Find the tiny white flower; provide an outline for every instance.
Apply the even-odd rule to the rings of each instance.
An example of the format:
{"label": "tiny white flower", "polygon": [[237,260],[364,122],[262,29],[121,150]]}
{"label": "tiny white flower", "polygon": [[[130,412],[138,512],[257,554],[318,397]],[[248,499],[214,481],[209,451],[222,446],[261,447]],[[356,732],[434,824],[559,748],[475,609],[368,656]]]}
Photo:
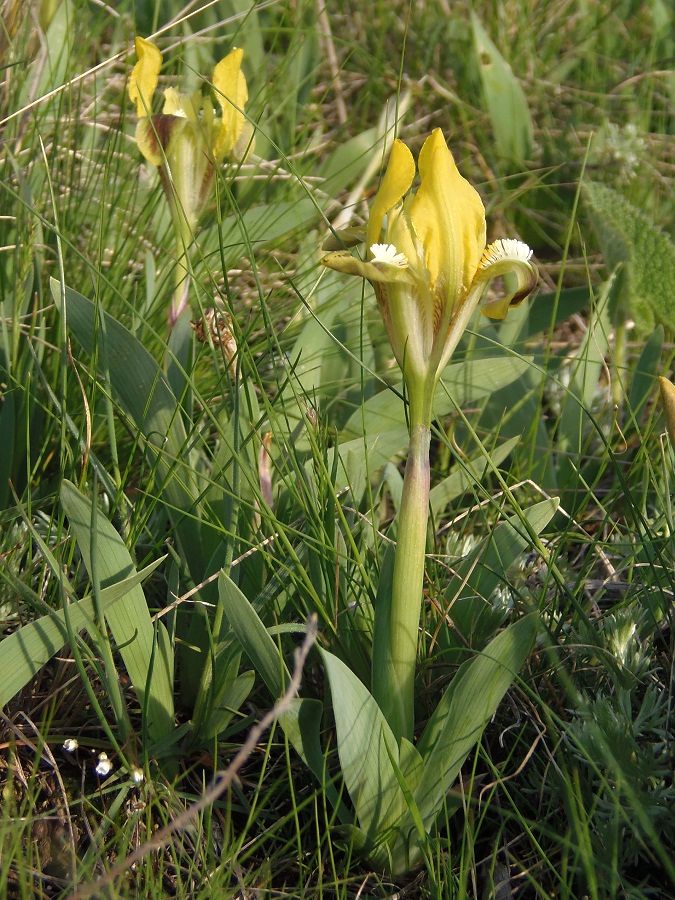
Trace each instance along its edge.
{"label": "tiny white flower", "polygon": [[144,780],[144,775],[143,770],[138,767],[132,767],[130,774],[131,779],[136,785],[141,784]]}
{"label": "tiny white flower", "polygon": [[113,770],[113,765],[105,752],[101,752],[98,757],[98,762],[95,768],[95,772],[101,777],[107,776]]}
{"label": "tiny white flower", "polygon": [[514,239],[507,238],[505,239],[499,239],[488,245],[484,251],[479,264],[479,269],[484,269],[488,266],[503,260],[519,260],[527,263],[532,258],[532,250],[528,245],[521,241]]}
{"label": "tiny white flower", "polygon": [[375,243],[370,246],[370,251],[372,255],[372,262],[402,268],[408,266],[408,261],[405,254],[398,252],[394,244]]}
{"label": "tiny white flower", "polygon": [[73,738],[69,738],[64,741],[63,746],[63,750],[69,753],[73,753],[78,749],[79,745],[78,741]]}

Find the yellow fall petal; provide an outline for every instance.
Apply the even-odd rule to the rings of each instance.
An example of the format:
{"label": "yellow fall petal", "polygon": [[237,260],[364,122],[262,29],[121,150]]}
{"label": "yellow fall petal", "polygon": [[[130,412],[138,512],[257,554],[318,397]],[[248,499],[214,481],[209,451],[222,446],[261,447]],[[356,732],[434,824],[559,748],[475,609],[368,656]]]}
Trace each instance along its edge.
{"label": "yellow fall petal", "polygon": [[504,319],[509,309],[520,304],[535,289],[538,277],[536,267],[531,263],[532,251],[527,244],[515,239],[497,239],[486,248],[481,259],[471,290],[483,295],[489,283],[495,278],[506,275],[511,275],[515,282],[502,296],[481,305],[481,313],[488,318],[498,320]]}
{"label": "yellow fall petal", "polygon": [[406,271],[405,267],[378,262],[361,261],[346,251],[336,251],[325,255],[321,260],[322,265],[344,274],[353,274],[367,279],[372,283],[401,284],[412,285],[414,281],[410,274]]}
{"label": "yellow fall petal", "polygon": [[217,101],[222,109],[222,119],[213,150],[214,157],[219,160],[230,153],[241,136],[246,119],[242,111],[248,98],[248,92],[246,80],[241,68],[243,49],[239,48],[233,50],[215,66],[212,79]]}
{"label": "yellow fall petal", "polygon": [[139,118],[149,114],[155,89],[157,85],[162,62],[162,56],[160,51],[152,42],[137,36],[135,40],[135,48],[138,59],[134,66],[128,82],[128,95],[131,101],[136,104],[136,113]]}
{"label": "yellow fall petal", "polygon": [[159,140],[154,127],[152,118],[148,117],[141,117],[137,123],[135,136],[137,145],[142,155],[147,161],[156,166],[160,166],[163,160],[163,156]]}
{"label": "yellow fall petal", "polygon": [[411,203],[410,216],[416,235],[424,247],[426,264],[432,288],[436,287],[439,276],[443,276],[443,289],[448,292],[446,301],[452,306],[461,301],[471,285],[484,249],[486,236],[485,211],[478,192],[460,174],[440,129],[435,129],[425,142],[419,156],[420,187]]}
{"label": "yellow fall petal", "polygon": [[136,140],[138,148],[147,161],[156,166],[162,165],[171,153],[171,149],[177,141],[184,139],[187,133],[194,133],[189,122],[185,117],[161,114],[139,119],[136,129]]}
{"label": "yellow fall petal", "polygon": [[384,217],[401,199],[411,186],[415,175],[415,164],[414,159],[407,145],[397,139],[393,143],[386,171],[371,207],[367,229],[366,241],[368,247],[379,240]]}

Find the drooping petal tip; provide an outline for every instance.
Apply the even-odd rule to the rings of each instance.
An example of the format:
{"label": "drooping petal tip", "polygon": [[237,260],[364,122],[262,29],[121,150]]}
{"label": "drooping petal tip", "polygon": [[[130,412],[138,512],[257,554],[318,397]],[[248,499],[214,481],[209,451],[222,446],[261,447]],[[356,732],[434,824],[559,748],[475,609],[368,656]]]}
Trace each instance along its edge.
{"label": "drooping petal tip", "polygon": [[515,276],[516,284],[514,288],[503,296],[485,303],[481,308],[482,314],[491,319],[501,320],[505,317],[510,307],[520,304],[536,287],[538,274],[535,265],[531,262],[532,250],[528,245],[516,239],[497,239],[486,248],[481,258],[474,282],[477,289],[483,292],[490,281],[498,276],[509,275]]}
{"label": "drooping petal tip", "polygon": [[128,95],[131,101],[136,104],[136,113],[139,118],[150,115],[153,96],[157,85],[162,62],[162,55],[159,49],[152,42],[137,36],[135,40],[135,46],[137,61],[132,70],[128,84]]}
{"label": "drooping petal tip", "polygon": [[371,206],[366,237],[368,247],[375,243],[379,237],[385,215],[399,202],[411,187],[415,174],[415,164],[413,156],[406,144],[398,139],[393,142],[387,167],[379,188]]}
{"label": "drooping petal tip", "polygon": [[244,52],[242,48],[235,48],[215,66],[212,78],[216,99],[222,111],[221,125],[212,151],[216,160],[221,160],[232,152],[242,135],[246,120],[243,110],[248,98],[248,91],[246,79],[241,69]]}

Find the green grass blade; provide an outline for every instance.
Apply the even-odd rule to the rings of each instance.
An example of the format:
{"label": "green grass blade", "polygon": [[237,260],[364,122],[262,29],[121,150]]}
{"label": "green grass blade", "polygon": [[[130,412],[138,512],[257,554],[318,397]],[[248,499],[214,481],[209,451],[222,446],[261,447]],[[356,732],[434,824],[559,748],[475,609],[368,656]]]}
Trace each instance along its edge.
{"label": "green grass blade", "polygon": [[661,363],[661,356],[664,339],[664,328],[659,325],[649,337],[645,344],[638,360],[635,366],[628,396],[628,408],[636,423],[638,422],[648,400],[654,390],[657,383],[658,370]]}

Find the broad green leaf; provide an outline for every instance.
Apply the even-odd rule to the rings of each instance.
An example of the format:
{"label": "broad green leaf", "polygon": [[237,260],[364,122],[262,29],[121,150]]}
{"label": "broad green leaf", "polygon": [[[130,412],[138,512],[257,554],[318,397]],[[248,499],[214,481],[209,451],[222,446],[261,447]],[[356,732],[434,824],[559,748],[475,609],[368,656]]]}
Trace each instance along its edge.
{"label": "broad green leaf", "polygon": [[213,665],[208,667],[206,673],[200,671],[200,684],[205,677],[209,677],[208,690],[200,691],[199,698],[194,706],[192,715],[193,727],[197,740],[211,738],[218,735],[225,728],[232,716],[232,711],[239,708],[233,705],[242,688],[236,688],[235,684],[238,678],[241,660],[241,650],[237,642],[225,642],[218,651],[213,650]]}
{"label": "broad green leaf", "polygon": [[561,442],[566,448],[570,447],[580,451],[584,428],[578,423],[584,418],[584,410],[590,410],[597,392],[601,371],[603,370],[608,349],[608,336],[610,328],[607,316],[606,294],[604,294],[600,304],[591,317],[584,341],[571,362],[571,376],[567,396],[563,403],[558,427]]}
{"label": "broad green leaf", "polygon": [[495,148],[498,155],[511,161],[522,164],[526,159],[530,158],[533,138],[533,127],[525,93],[509,65],[490,38],[476,15],[471,13],[476,59],[481,78],[484,98],[493,128]]}
{"label": "broad green leaf", "polygon": [[660,324],[649,337],[634,368],[628,398],[628,406],[634,422],[638,422],[647,401],[652,394],[655,386],[659,368],[664,338],[664,329]]}
{"label": "broad green leaf", "polygon": [[[254,5],[247,0],[226,0],[223,11],[220,15],[231,17],[231,21],[242,21],[243,27],[238,26],[237,46],[243,47],[245,54],[245,69],[254,72],[257,78],[264,78],[265,66],[269,59],[266,55],[263,35],[258,14]],[[211,48],[207,47],[210,55]]]}
{"label": "broad green leaf", "polygon": [[[293,435],[292,442],[297,451],[308,452],[312,443],[303,422],[307,407],[319,403],[330,408],[330,422],[339,426],[360,401],[362,370],[372,370],[375,366],[369,335],[362,322],[362,283],[355,279],[347,281],[337,273],[324,269],[319,283],[306,285],[312,299],[288,327],[288,336],[295,334],[293,346],[288,355],[286,366],[288,380],[276,405],[284,414],[276,417],[275,427]],[[363,388],[367,393],[372,392],[367,378]],[[310,272],[315,268],[313,259]]]}
{"label": "broad green leaf", "polygon": [[[155,633],[142,587],[137,584],[105,612],[107,621],[141,706],[146,705],[148,712],[147,731],[151,739],[159,741],[173,728],[172,652],[169,642],[162,637],[159,646],[163,652],[153,654]],[[64,479],[61,490],[61,501],[89,574],[92,575],[92,564],[102,589],[135,573],[135,566],[123,541],[111,524],[100,511],[95,520],[96,542],[92,543],[92,502],[80,493],[72,483]],[[165,627],[159,621],[156,627],[161,632]],[[92,547],[97,555],[92,560]]]}
{"label": "broad green leaf", "polygon": [[[9,496],[9,483],[12,472],[15,449],[15,418],[18,411],[17,407],[21,407],[21,401],[16,402],[17,389],[11,388],[3,391],[2,405],[0,407],[0,445],[3,449],[0,455],[0,509],[5,510]],[[0,375],[6,374],[0,361]]]}
{"label": "broad green leaf", "polygon": [[395,738],[378,705],[365,686],[343,662],[325,650],[320,649],[330,687],[337,733],[338,754],[346,787],[355,810],[358,823],[371,841],[375,841],[392,807],[402,810],[405,802],[392,763],[399,766],[399,754]]}
{"label": "broad green leaf", "polygon": [[165,378],[172,395],[177,399],[184,408],[188,410],[192,408],[192,386],[190,380],[194,363],[194,333],[191,325],[189,312],[185,312],[178,319],[172,327],[167,343],[165,357]]}
{"label": "broad green leaf", "polygon": [[[473,402],[514,381],[526,371],[531,364],[531,358],[521,358],[513,356],[500,356],[488,358],[474,359],[448,365],[436,390],[433,411],[436,417],[446,416],[469,402]],[[382,391],[368,401],[351,416],[341,435],[341,441],[350,440],[363,434],[373,435],[405,427],[406,422],[402,384],[398,383],[393,389]]]}
{"label": "broad green leaf", "polygon": [[[361,305],[362,285],[356,280],[345,283],[338,273],[327,272],[313,295],[314,309],[306,313],[306,318],[289,354],[289,358],[295,382],[294,389],[312,398],[317,394],[332,397],[336,387],[335,381],[329,376],[349,366],[350,362],[357,366],[357,361],[351,358],[344,345],[345,328],[350,327],[362,335],[361,320]],[[357,345],[351,349],[354,354],[361,348]],[[294,394],[288,390],[284,393],[290,398]],[[338,381],[337,388],[343,387]]]}
{"label": "broad green leaf", "polygon": [[[369,481],[373,479],[391,459],[404,451],[408,444],[408,432],[406,426],[403,424],[397,428],[341,442],[336,448],[330,448],[328,456],[328,464],[332,465],[334,454],[338,452],[339,462],[334,483],[336,492],[349,486],[354,498],[360,499]],[[307,468],[312,467],[309,461]]]}
{"label": "broad green leaf", "polygon": [[[99,352],[101,362],[108,370],[114,391],[143,438],[157,452],[160,471],[168,482],[165,489],[168,499],[180,508],[195,509],[197,489],[191,467],[184,462],[187,437],[180,415],[177,401],[156,361],[133,334],[114,318],[79,293],[65,286],[65,299],[68,328],[88,353]],[[51,279],[51,288],[57,307],[61,309],[61,289],[58,281]]]}
{"label": "broad green leaf", "polygon": [[256,670],[265,683],[272,697],[276,699],[282,695],[290,680],[290,675],[277,645],[271,637],[262,621],[247,598],[225,572],[221,571],[218,580],[219,601],[223,606],[225,615],[237,639]]}
{"label": "broad green leaf", "polygon": [[277,246],[292,233],[306,232],[322,218],[320,206],[315,197],[303,196],[293,201],[280,201],[248,208],[236,214],[224,216],[218,229],[208,229],[200,233],[200,249],[205,259],[214,258],[221,265],[221,250],[225,266],[229,266],[241,261],[243,255],[251,254],[266,246]]}
{"label": "broad green leaf", "polygon": [[278,720],[289,742],[317,779],[342,824],[349,824],[354,819],[340,798],[332,782],[327,781],[326,760],[321,746],[320,733],[323,714],[323,705],[321,701],[311,698],[294,698],[288,708],[284,710]]}
{"label": "broad green leaf", "polygon": [[463,664],[443,696],[427,725],[417,747],[424,760],[424,772],[414,795],[427,831],[432,827],[442,807],[445,796],[470,751],[480,739],[484,729],[529,655],[536,635],[538,620],[537,614],[531,614],[511,625],[494,639],[477,657]]}
{"label": "broad green leaf", "polygon": [[[164,477],[170,481],[165,490],[169,499],[180,509],[192,509],[198,500],[193,473],[182,461],[187,444],[187,437],[180,415],[177,401],[156,361],[134,335],[109,314],[77,292],[65,286],[65,311],[68,327],[88,354],[99,352],[102,364],[107,367],[113,387],[122,405],[143,437],[158,455],[158,463]],[[57,279],[51,279],[52,294],[58,308],[62,309],[61,287]]]}
{"label": "broad green leaf", "polygon": [[400,765],[390,754],[390,761],[401,792],[394,795],[392,805],[373,830],[374,836],[368,843],[367,848],[368,857],[374,866],[392,872],[408,872],[417,865],[420,855],[420,844],[427,842],[427,833],[414,797],[414,792],[418,785],[424,770],[423,759],[413,744],[405,738],[401,738],[400,751]]}
{"label": "broad green leaf", "polygon": [[509,320],[516,321],[522,317],[524,321],[518,332],[520,341],[524,341],[544,331],[549,331],[561,322],[591,305],[592,299],[589,289],[585,287],[576,287],[562,290],[556,301],[556,293],[538,294],[529,305],[522,304],[509,312],[500,329],[500,336],[503,328],[509,324]]}
{"label": "broad green leaf", "polygon": [[[376,144],[377,138],[377,128],[371,128],[347,140],[339,143],[320,168],[319,173],[324,180],[321,186],[323,191],[334,196],[342,191],[360,175],[367,167],[378,148]],[[379,147],[379,154],[383,152]]]}
{"label": "broad green leaf", "polygon": [[212,708],[207,722],[201,737],[207,740],[216,737],[224,732],[235,714],[240,708],[249,695],[255,683],[255,672],[247,671],[235,677],[226,684],[219,694],[218,699]]}
{"label": "broad green leaf", "polygon": [[424,764],[423,758],[416,747],[403,736],[400,745],[400,770],[406,781],[406,786],[414,792],[423,774]]}
{"label": "broad green leaf", "polygon": [[[21,82],[24,86],[22,106],[43,95],[62,86],[68,79],[69,64],[74,57],[72,53],[75,40],[75,23],[76,13],[72,0],[62,0],[56,6],[54,13],[46,27],[46,33],[42,39],[43,51],[30,67],[28,76]],[[41,103],[41,108],[46,105]]]}
{"label": "broad green leaf", "polygon": [[[0,707],[8,703],[69,640],[69,634],[63,610],[54,610],[48,614],[16,630],[0,642],[0,670],[4,673],[0,683]],[[164,560],[164,556],[132,575],[101,590],[100,601],[104,610],[122,598],[133,588],[142,583]],[[86,629],[96,632],[93,598],[89,597],[69,603],[68,614],[71,627],[75,632]]]}
{"label": "broad green leaf", "polygon": [[384,553],[380,570],[375,606],[375,612],[371,662],[371,690],[376,703],[381,707],[386,705],[389,694],[391,681],[388,662],[390,658],[389,647],[389,641],[391,610],[391,600],[395,559],[395,547],[388,543]]}
{"label": "broad green leaf", "polygon": [[673,302],[675,294],[675,245],[666,233],[655,226],[643,212],[632,204],[619,192],[605,185],[586,181],[583,185],[584,197],[591,211],[592,219],[605,260],[611,271],[622,266],[623,300],[643,331],[651,331],[655,319],[669,329],[675,328],[675,312]]}
{"label": "broad green leaf", "polygon": [[396,514],[398,514],[401,504],[403,492],[403,477],[397,465],[389,461],[385,466],[382,478],[383,486],[386,486],[392,504]]}

